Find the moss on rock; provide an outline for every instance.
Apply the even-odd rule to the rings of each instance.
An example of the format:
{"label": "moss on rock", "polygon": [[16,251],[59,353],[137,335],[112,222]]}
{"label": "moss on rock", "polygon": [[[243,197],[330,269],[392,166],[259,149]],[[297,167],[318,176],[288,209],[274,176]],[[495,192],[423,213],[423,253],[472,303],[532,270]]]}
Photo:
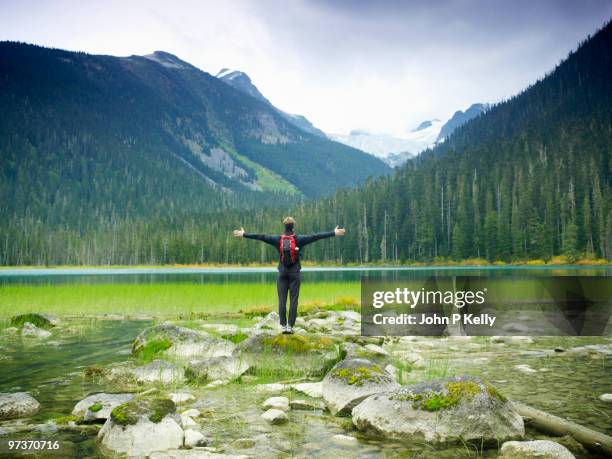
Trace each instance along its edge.
{"label": "moss on rock", "polygon": [[50,328],[54,326],[49,319],[40,314],[34,313],[27,313],[29,314],[24,314],[13,316],[10,321],[10,325],[14,327],[22,328],[26,322],[30,322],[37,327],[42,328]]}
{"label": "moss on rock", "polygon": [[374,381],[384,375],[383,369],[375,365],[370,367],[362,366],[354,368],[346,367],[337,369],[333,371],[332,376],[333,377],[344,380],[349,385],[362,386],[365,382]]}
{"label": "moss on rock", "polygon": [[101,410],[103,407],[104,406],[100,403],[95,403],[88,407],[89,411],[93,412],[97,412]]}
{"label": "moss on rock", "polygon": [[165,398],[153,398],[149,399],[136,399],[118,406],[111,411],[111,418],[114,423],[121,425],[132,425],[137,423],[141,418],[146,417],[152,422],[159,423],[167,415],[175,412],[176,406],[172,400]]}
{"label": "moss on rock", "polygon": [[331,339],[326,337],[308,336],[292,334],[281,334],[271,337],[267,337],[263,339],[263,344],[279,350],[297,353],[305,353],[309,351],[333,348],[336,343]]}
{"label": "moss on rock", "polygon": [[159,339],[154,339],[149,341],[143,346],[137,348],[134,352],[135,356],[136,355],[146,362],[152,361],[158,355],[164,352],[172,346],[172,342],[166,338],[161,338]]}

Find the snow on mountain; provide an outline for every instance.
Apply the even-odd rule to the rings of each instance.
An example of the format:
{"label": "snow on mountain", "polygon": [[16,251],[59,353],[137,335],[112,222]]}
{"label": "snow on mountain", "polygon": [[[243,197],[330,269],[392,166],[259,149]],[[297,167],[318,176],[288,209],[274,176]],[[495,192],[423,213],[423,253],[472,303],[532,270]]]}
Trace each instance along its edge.
{"label": "snow on mountain", "polygon": [[187,68],[189,64],[186,63],[174,55],[163,51],[156,51],[151,54],[142,56],[143,57],[156,62],[167,68],[179,69]]}
{"label": "snow on mountain", "polygon": [[381,158],[385,160],[392,156],[390,163],[402,162],[428,148],[434,146],[439,135],[443,123],[438,118],[421,122],[418,127],[406,134],[401,136],[395,136],[379,133],[372,133],[362,130],[354,130],[347,134],[327,134],[331,139],[362,150]]}

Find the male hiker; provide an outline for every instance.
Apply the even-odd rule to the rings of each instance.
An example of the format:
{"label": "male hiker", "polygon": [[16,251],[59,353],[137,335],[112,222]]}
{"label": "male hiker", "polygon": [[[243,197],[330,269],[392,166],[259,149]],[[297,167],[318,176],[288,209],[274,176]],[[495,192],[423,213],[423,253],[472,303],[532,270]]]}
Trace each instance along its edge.
{"label": "male hiker", "polygon": [[[269,235],[246,233],[243,227],[239,230],[234,230],[233,235],[237,237],[243,237],[262,241],[275,247],[279,253],[279,257],[277,287],[279,305],[278,307],[281,327],[284,334],[291,334],[296,320],[300,285],[300,272],[301,268],[300,257],[301,249],[306,245],[321,239],[345,235],[345,230],[337,227],[332,231],[319,233],[311,235],[295,235],[294,230],[295,220],[291,217],[287,217],[283,221],[285,228],[283,235]],[[286,304],[288,292],[290,296],[290,305],[288,322],[287,324]]]}

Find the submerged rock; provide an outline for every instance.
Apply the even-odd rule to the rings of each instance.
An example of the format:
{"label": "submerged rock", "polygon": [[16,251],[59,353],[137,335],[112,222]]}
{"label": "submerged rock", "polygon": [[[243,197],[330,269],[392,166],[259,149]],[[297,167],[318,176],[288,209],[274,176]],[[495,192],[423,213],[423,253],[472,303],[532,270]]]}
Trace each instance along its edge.
{"label": "submerged rock", "polygon": [[191,393],[187,392],[178,392],[174,393],[169,393],[168,395],[171,400],[176,404],[178,404],[185,403],[190,401],[195,400],[195,398]]}
{"label": "submerged rock", "polygon": [[26,322],[21,330],[21,335],[25,337],[40,338],[47,338],[51,336],[51,332],[38,327],[33,324],[29,322]]}
{"label": "submerged rock", "polygon": [[356,446],[358,445],[358,441],[356,437],[341,434],[337,434],[332,437],[332,441],[336,444],[342,446]]}
{"label": "submerged rock", "polygon": [[263,402],[262,407],[264,410],[275,409],[285,411],[289,411],[289,401],[287,397],[271,397]]}
{"label": "submerged rock", "polygon": [[608,403],[612,403],[612,394],[610,393],[607,393],[600,395],[599,398],[601,401]]}
{"label": "submerged rock", "polygon": [[575,457],[568,449],[556,442],[545,440],[536,440],[532,441],[508,441],[503,444],[500,451],[499,459],[575,459]]}
{"label": "submerged rock", "polygon": [[205,446],[207,443],[206,437],[200,432],[192,429],[188,429],[184,431],[184,446],[188,448],[192,448],[198,446]]}
{"label": "submerged rock", "polygon": [[47,314],[33,313],[26,314],[22,314],[11,317],[10,321],[10,325],[14,327],[20,328],[24,327],[27,322],[36,327],[45,329],[51,328],[59,323],[59,319],[53,316]]}
{"label": "submerged rock", "polygon": [[396,389],[399,385],[392,376],[379,366],[366,359],[351,359],[339,362],[328,372],[323,381],[322,388],[322,394],[327,406],[332,414],[348,414],[353,407],[372,394]]}
{"label": "submerged rock", "polygon": [[355,407],[352,412],[353,423],[360,430],[390,438],[411,441],[424,441],[434,444],[457,443],[466,441],[490,444],[523,437],[524,433],[523,419],[514,409],[511,404],[491,386],[478,378],[466,377],[456,377],[428,381],[371,396]]}
{"label": "submerged rock", "polygon": [[159,398],[151,399],[135,399],[112,409],[111,414],[98,434],[98,444],[102,455],[115,456],[123,455],[130,456],[146,456],[155,451],[163,451],[173,449],[177,449],[183,445],[184,433],[178,422],[175,412],[175,404],[169,399]]}
{"label": "submerged rock", "polygon": [[36,399],[26,392],[17,392],[15,393],[0,393],[0,420],[10,419],[30,416],[38,412],[40,405]]}
{"label": "submerged rock", "polygon": [[276,425],[281,424],[287,422],[288,418],[285,412],[281,410],[275,409],[269,409],[261,415],[262,418],[272,425]]}
{"label": "submerged rock", "polygon": [[230,381],[237,378],[247,371],[250,367],[246,360],[237,356],[219,356],[190,362],[185,374],[190,378],[197,380],[217,380]]}
{"label": "submerged rock", "polygon": [[170,324],[163,324],[146,329],[140,333],[133,342],[132,351],[133,355],[165,353],[178,358],[202,358],[222,356],[230,356],[234,350],[235,346],[232,342],[211,336],[204,332],[191,329]]}
{"label": "submerged rock", "polygon": [[291,384],[291,389],[301,392],[311,397],[316,398],[322,398],[322,394],[323,382],[314,382],[312,383],[301,383]]}
{"label": "submerged rock", "polygon": [[291,409],[296,410],[321,410],[325,407],[319,402],[310,402],[306,400],[297,399],[289,401],[289,405]]}
{"label": "submerged rock", "polygon": [[108,418],[115,407],[128,402],[133,399],[133,394],[119,394],[97,393],[89,396],[77,403],[72,411],[72,415],[76,416],[85,421],[104,420]]}
{"label": "submerged rock", "polygon": [[180,368],[173,364],[162,360],[154,360],[154,361],[146,365],[131,369],[131,372],[135,379],[140,382],[160,382],[164,383],[177,382],[182,382],[184,379],[184,369]]}

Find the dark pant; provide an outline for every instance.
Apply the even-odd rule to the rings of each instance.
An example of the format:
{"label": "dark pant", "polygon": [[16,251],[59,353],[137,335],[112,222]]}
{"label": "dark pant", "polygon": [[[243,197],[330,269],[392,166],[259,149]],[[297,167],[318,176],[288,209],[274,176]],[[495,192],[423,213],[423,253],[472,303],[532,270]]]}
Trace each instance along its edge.
{"label": "dark pant", "polygon": [[300,272],[290,272],[288,273],[279,273],[277,281],[277,289],[279,302],[278,309],[280,320],[280,324],[284,327],[287,323],[286,304],[288,293],[290,294],[289,325],[293,328],[297,317],[297,313],[299,293],[301,280],[300,277]]}

